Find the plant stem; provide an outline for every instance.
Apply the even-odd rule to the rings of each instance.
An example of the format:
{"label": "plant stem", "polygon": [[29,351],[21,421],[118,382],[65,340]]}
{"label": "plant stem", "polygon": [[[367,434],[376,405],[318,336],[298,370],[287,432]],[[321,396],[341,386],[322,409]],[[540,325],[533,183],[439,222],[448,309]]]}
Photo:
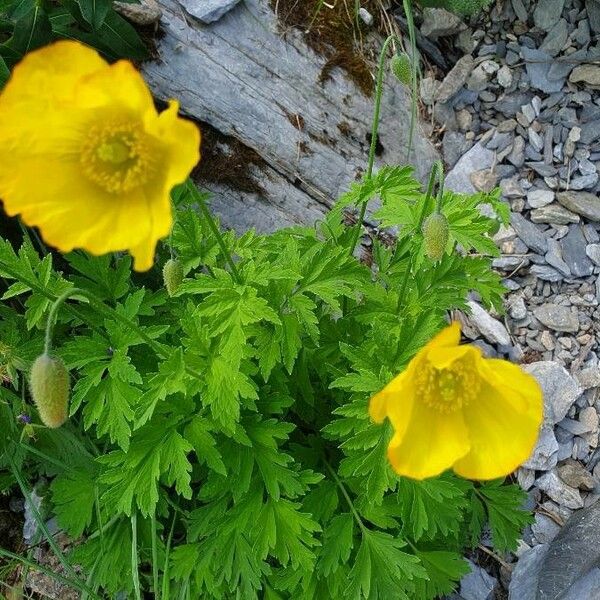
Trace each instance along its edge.
{"label": "plant stem", "polygon": [[[56,301],[57,296],[49,292],[43,287],[39,285],[35,282],[23,277],[20,274],[4,264],[3,263],[0,269],[16,280],[21,282],[28,286],[31,290],[41,294],[51,301]],[[83,322],[86,322],[86,317],[74,308],[66,304],[65,308],[73,315]],[[107,334],[93,324],[87,323],[91,329],[103,337],[107,338]]]}
{"label": "plant stem", "polygon": [[[417,232],[421,229],[425,215],[433,190],[437,177],[441,192],[438,193],[436,204],[436,211],[441,204],[441,196],[443,192],[443,167],[441,161],[437,160],[433,164],[428,183],[426,194],[417,223]],[[403,301],[411,270],[412,264],[412,257],[409,257],[409,263],[405,271],[402,284],[399,293],[396,312],[399,313]]]}
{"label": "plant stem", "polygon": [[79,288],[71,288],[59,296],[54,302],[48,314],[45,333],[44,354],[49,355],[52,344],[52,336],[57,314],[60,307],[68,298],[80,292]]}
{"label": "plant stem", "polygon": [[327,469],[342,493],[355,519],[361,530],[361,532],[366,533],[367,530],[347,491],[343,483],[335,471],[326,459],[323,459],[326,469]]}
{"label": "plant stem", "polygon": [[222,253],[230,267],[232,275],[236,283],[240,284],[242,281],[234,261],[225,243],[222,233],[216,223],[213,216],[208,207],[204,198],[199,192],[192,180],[188,179],[186,183],[186,188],[188,191],[198,203],[201,212],[218,243]]}
{"label": "plant stem", "polygon": [[154,512],[151,517],[151,539],[152,563],[153,583],[155,600],[160,600],[159,578],[158,565],[157,531],[156,517],[156,513]]}
{"label": "plant stem", "polygon": [[[61,305],[70,297],[77,295],[85,297],[90,303],[94,307],[108,315],[139,335],[141,339],[153,349],[157,356],[164,360],[168,360],[169,356],[162,348],[162,347],[145,333],[141,327],[114,309],[106,305],[95,297],[95,295],[88,291],[80,288],[72,288],[65,292],[54,301],[49,314],[46,329],[45,352],[48,353],[52,344],[52,337],[53,323],[57,312]],[[185,369],[188,374],[196,378],[200,378],[202,376],[186,365]]]}
{"label": "plant stem", "polygon": [[406,162],[409,164],[412,147],[417,114],[417,74],[418,62],[416,42],[416,36],[412,11],[411,0],[403,0],[403,7],[406,15],[410,41],[411,45],[411,118],[409,130],[409,136],[407,146],[407,157]]}
{"label": "plant stem", "polygon": [[141,593],[139,576],[138,565],[137,535],[137,513],[133,512],[131,519],[131,531],[132,535],[131,552],[131,566],[132,578],[136,600],[141,600]]}
{"label": "plant stem", "polygon": [[[374,110],[372,123],[370,147],[365,180],[371,179],[372,175],[378,136],[378,132],[381,103],[383,88],[383,81],[387,49],[393,40],[399,42],[398,38],[394,35],[389,35],[385,41],[380,52],[376,85]],[[362,204],[356,228],[356,232],[353,238],[350,248],[350,254],[353,254],[360,238],[360,235],[368,204],[368,200]]]}

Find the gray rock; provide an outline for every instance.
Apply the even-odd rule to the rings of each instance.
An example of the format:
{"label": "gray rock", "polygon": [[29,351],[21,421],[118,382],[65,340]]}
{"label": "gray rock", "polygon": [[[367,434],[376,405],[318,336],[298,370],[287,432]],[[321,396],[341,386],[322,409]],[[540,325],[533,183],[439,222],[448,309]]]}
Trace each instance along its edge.
{"label": "gray rock", "polygon": [[[600,558],[600,504],[596,503],[590,507],[574,513],[569,519],[558,535],[548,547],[542,560],[538,578],[538,593],[537,600],[592,600],[598,600],[598,588],[591,587],[599,581],[597,565]],[[593,574],[591,579],[588,579],[589,574]]]}
{"label": "gray rock", "polygon": [[470,320],[482,335],[486,339],[492,344],[503,346],[508,346],[512,345],[510,336],[504,325],[489,315],[480,305],[473,301],[469,301],[468,305],[471,310]]}
{"label": "gray rock", "polygon": [[562,17],[551,29],[546,36],[539,49],[547,53],[551,56],[557,56],[566,43],[569,32],[567,20]]}
{"label": "gray rock", "polygon": [[539,544],[545,544],[551,542],[556,537],[560,530],[560,526],[552,519],[544,514],[536,512],[534,516],[535,520],[532,526],[532,532],[535,539]]}
{"label": "gray rock", "polygon": [[523,0],[511,0],[511,4],[515,13],[517,17],[522,23],[527,23],[529,16],[529,14],[527,10],[524,5]]}
{"label": "gray rock", "polygon": [[564,83],[567,76],[571,73],[577,62],[586,58],[587,53],[585,47],[571,54],[567,57],[559,57],[554,60],[548,72],[548,77],[551,81],[560,80]]}
{"label": "gray rock", "polygon": [[[551,177],[557,173],[557,169],[553,166],[549,165],[542,161],[527,161],[527,166],[533,169],[537,173],[543,177]],[[543,146],[543,141],[539,135],[538,137],[541,144],[540,149],[541,150]],[[531,139],[531,133],[530,136]],[[538,154],[539,157],[539,151]]]}
{"label": "gray rock", "polygon": [[540,361],[524,366],[524,370],[534,376],[542,388],[544,399],[544,423],[549,426],[555,425],[564,419],[568,411],[580,396],[583,391],[577,381],[560,365],[552,361]]}
{"label": "gray rock", "polygon": [[567,508],[574,509],[583,508],[584,505],[579,490],[573,488],[560,479],[553,470],[541,476],[536,482],[536,487],[544,492],[553,500],[558,504]]}
{"label": "gray rock", "polygon": [[532,223],[526,219],[519,213],[512,213],[511,218],[511,223],[519,238],[531,249],[541,254],[545,254],[548,248],[547,244],[547,240],[543,233]]}
{"label": "gray rock", "polygon": [[549,79],[549,74],[553,59],[549,54],[540,50],[527,48],[524,45],[521,49],[521,53],[526,63],[526,71],[531,83],[532,87],[540,90],[545,93],[549,94],[561,91],[564,83],[564,78]]}
{"label": "gray rock", "polygon": [[509,600],[538,600],[537,593],[539,576],[542,565],[549,549],[549,544],[543,544],[532,547],[521,555],[512,574],[509,589]]}
{"label": "gray rock", "polygon": [[531,455],[523,465],[524,468],[534,470],[549,471],[557,465],[558,457],[559,445],[553,430],[552,426],[543,426],[538,437],[535,447]]}
{"label": "gray rock", "polygon": [[512,149],[510,153],[507,157],[508,161],[516,167],[518,168],[524,165],[525,159],[525,141],[521,136],[517,136],[514,141]]}
{"label": "gray rock", "polygon": [[464,576],[460,583],[460,597],[465,600],[491,600],[494,596],[494,590],[497,584],[497,580],[491,576],[483,569],[469,560],[469,565],[472,571]]}
{"label": "gray rock", "polygon": [[582,82],[594,88],[600,87],[600,65],[583,64],[575,67],[569,77],[569,81],[573,83],[578,83]]}
{"label": "gray rock", "polygon": [[454,35],[466,29],[466,26],[458,16],[443,9],[439,8],[425,8],[423,12],[423,22],[421,26],[421,33],[426,37],[434,39],[447,36]]}
{"label": "gray rock", "polygon": [[552,238],[548,238],[548,251],[545,256],[547,263],[558,270],[562,274],[567,277],[571,275],[571,272],[569,267],[562,257],[562,248],[560,242]]}
{"label": "gray rock", "polygon": [[585,4],[591,29],[597,34],[600,33],[600,0],[586,0]]}
{"label": "gray rock", "polygon": [[524,320],[527,316],[527,308],[524,301],[523,297],[517,296],[510,304],[508,310],[511,317],[516,320]]}
{"label": "gray rock", "polygon": [[477,192],[471,180],[470,175],[477,171],[491,168],[494,163],[494,152],[485,148],[478,142],[463,156],[459,160],[454,167],[448,174],[445,180],[445,187],[455,192],[460,193],[471,194]]}
{"label": "gray rock", "polygon": [[598,387],[600,387],[600,366],[595,366],[593,367],[589,367],[578,372],[576,375],[577,380],[583,389],[588,389]]}
{"label": "gray rock", "polygon": [[543,207],[532,210],[530,214],[531,221],[534,223],[542,223],[560,225],[567,225],[571,223],[578,223],[580,220],[579,216],[568,210],[559,204],[554,203]]}
{"label": "gray rock", "polygon": [[532,208],[540,208],[554,202],[555,194],[552,190],[532,189],[527,194],[527,200],[529,204]]}
{"label": "gray rock", "polygon": [[565,207],[571,211],[584,217],[592,221],[600,222],[600,198],[594,194],[587,192],[566,191],[557,193],[557,200]]}
{"label": "gray rock", "polygon": [[558,476],[568,485],[575,489],[580,489],[586,491],[592,491],[596,486],[596,481],[585,467],[577,461],[573,460],[567,460],[564,464],[560,465],[557,469]]}
{"label": "gray rock", "polygon": [[553,28],[560,18],[565,4],[565,0],[538,0],[533,15],[534,22],[537,27],[546,31],[549,31]]}
{"label": "gray rock", "polygon": [[463,155],[472,147],[473,143],[472,141],[466,139],[465,134],[457,131],[446,131],[442,140],[442,148],[444,160],[451,169]]}
{"label": "gray rock", "polygon": [[591,259],[594,264],[600,266],[600,244],[589,244],[586,248],[586,252],[587,256]]}
{"label": "gray rock", "polygon": [[507,65],[503,65],[499,70],[496,77],[498,84],[505,88],[509,88],[513,82],[513,77],[511,69]]}
{"label": "gray rock", "polygon": [[576,312],[573,312],[569,307],[548,303],[535,308],[533,312],[534,316],[544,325],[549,328],[556,331],[576,333],[579,329],[579,321]]}
{"label": "gray rock", "polygon": [[594,568],[578,580],[571,586],[562,600],[597,600],[600,596],[600,568]]}
{"label": "gray rock", "polygon": [[558,271],[552,267],[544,264],[537,264],[532,266],[530,270],[537,278],[544,281],[555,282],[561,281],[563,279],[563,275]]}
{"label": "gray rock", "polygon": [[456,94],[464,85],[473,68],[473,57],[469,54],[459,60],[446,76],[437,89],[434,97],[437,102],[446,102]]}
{"label": "gray rock", "polygon": [[586,254],[587,243],[580,225],[571,225],[568,234],[561,241],[563,259],[567,264],[573,275],[577,277],[585,277],[593,274],[593,264]]}
{"label": "gray rock", "polygon": [[217,21],[238,4],[240,0],[180,0],[181,4],[190,15],[198,19],[205,24],[209,24]]}
{"label": "gray rock", "polygon": [[577,191],[585,190],[593,188],[597,184],[599,177],[597,173],[591,173],[593,174],[583,175],[572,178],[570,182],[568,187],[572,190]]}

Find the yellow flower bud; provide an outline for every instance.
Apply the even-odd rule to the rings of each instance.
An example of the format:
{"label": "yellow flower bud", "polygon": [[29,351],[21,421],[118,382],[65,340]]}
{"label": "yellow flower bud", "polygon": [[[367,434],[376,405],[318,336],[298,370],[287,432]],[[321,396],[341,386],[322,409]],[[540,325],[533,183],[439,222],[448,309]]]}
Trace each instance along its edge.
{"label": "yellow flower bud", "polygon": [[42,421],[48,428],[58,428],[68,419],[69,382],[69,374],[63,361],[59,358],[53,358],[43,353],[33,363],[30,374],[30,387],[31,395],[36,405]]}
{"label": "yellow flower bud", "polygon": [[436,262],[442,259],[449,237],[449,225],[446,217],[441,213],[435,212],[428,216],[424,222],[422,228],[425,245],[425,252],[432,261]]}
{"label": "yellow flower bud", "polygon": [[395,77],[403,84],[408,86],[411,82],[411,76],[412,66],[410,57],[404,52],[393,56],[390,62],[390,68]]}
{"label": "yellow flower bud", "polygon": [[165,264],[163,268],[163,279],[165,287],[169,296],[172,297],[179,287],[183,279],[183,267],[181,263],[178,259],[169,259]]}

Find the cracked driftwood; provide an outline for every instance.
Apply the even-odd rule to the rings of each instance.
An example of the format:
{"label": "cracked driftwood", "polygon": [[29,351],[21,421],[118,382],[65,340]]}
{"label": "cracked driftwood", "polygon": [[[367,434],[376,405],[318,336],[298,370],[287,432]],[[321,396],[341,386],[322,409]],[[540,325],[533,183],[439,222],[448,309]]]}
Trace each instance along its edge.
{"label": "cracked driftwood", "polygon": [[[289,31],[283,36],[267,0],[245,0],[219,21],[208,26],[197,21],[175,0],[160,0],[164,37],[158,42],[159,60],[144,65],[143,72],[155,95],[161,99],[178,98],[184,112],[255,151],[257,160],[248,166],[246,177],[255,182],[255,191],[243,191],[207,176],[201,185],[213,193],[213,207],[226,225],[241,230],[254,226],[262,232],[293,224],[307,223],[321,218],[327,207],[361,175],[367,159],[373,100],[363,95],[341,70],[335,70],[329,80],[321,84],[318,79],[325,60],[305,45],[299,32]],[[383,97],[378,164],[404,162],[410,115],[409,93],[389,76]],[[434,149],[417,126],[412,160],[420,177],[424,178],[436,156]],[[225,140],[219,151],[226,156],[231,150]]]}

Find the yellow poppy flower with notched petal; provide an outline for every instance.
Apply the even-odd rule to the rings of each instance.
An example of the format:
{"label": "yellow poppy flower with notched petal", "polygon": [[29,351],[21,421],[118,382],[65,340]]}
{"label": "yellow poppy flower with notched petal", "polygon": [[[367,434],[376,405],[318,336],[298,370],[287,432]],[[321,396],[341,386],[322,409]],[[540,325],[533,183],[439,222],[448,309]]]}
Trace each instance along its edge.
{"label": "yellow poppy flower with notched petal", "polygon": [[0,95],[0,195],[6,212],[12,216],[19,214],[27,225],[37,226],[46,242],[65,253],[79,247],[97,255],[112,251],[129,250],[134,258],[134,269],[141,271],[152,267],[157,240],[169,234],[172,224],[170,191],[177,184],[183,182],[199,159],[200,133],[195,125],[178,117],[178,103],[173,100],[164,112],[158,113],[146,84],[130,62],[122,61],[109,65],[93,50],[77,42],[61,41],[28,54],[14,69],[12,76]]}
{"label": "yellow poppy flower with notched petal", "polygon": [[460,326],[456,322],[441,332],[416,355],[405,370],[370,400],[369,411],[372,419],[380,424],[387,416],[395,429],[388,447],[388,457],[393,468],[398,474],[416,479],[432,477],[450,468],[465,478],[485,480],[497,478],[509,474],[528,458],[534,447],[543,415],[543,398],[541,389],[535,379],[515,365],[503,360],[483,358],[479,347],[460,345]]}

